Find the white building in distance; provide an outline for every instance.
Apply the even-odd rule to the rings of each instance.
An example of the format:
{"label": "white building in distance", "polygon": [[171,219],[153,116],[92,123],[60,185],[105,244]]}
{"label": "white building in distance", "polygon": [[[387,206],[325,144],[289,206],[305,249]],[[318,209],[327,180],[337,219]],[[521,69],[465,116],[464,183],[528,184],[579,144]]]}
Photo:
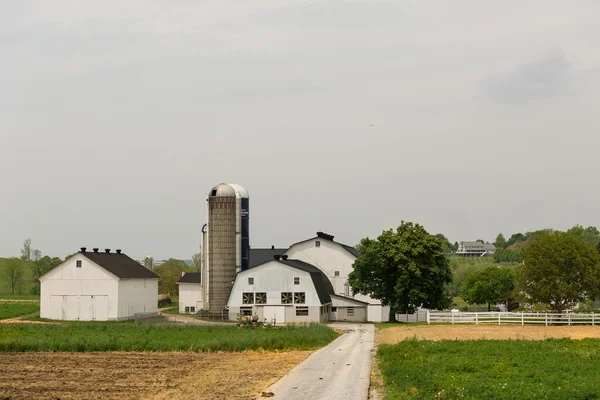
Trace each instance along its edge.
{"label": "white building in distance", "polygon": [[158,276],[118,250],[112,254],[108,248],[103,253],[96,248],[90,253],[84,247],[81,250],[47,273],[40,277],[41,286],[40,303],[40,317],[57,320],[96,320],[101,321],[130,319],[137,315],[145,315],[156,314],[158,299]]}

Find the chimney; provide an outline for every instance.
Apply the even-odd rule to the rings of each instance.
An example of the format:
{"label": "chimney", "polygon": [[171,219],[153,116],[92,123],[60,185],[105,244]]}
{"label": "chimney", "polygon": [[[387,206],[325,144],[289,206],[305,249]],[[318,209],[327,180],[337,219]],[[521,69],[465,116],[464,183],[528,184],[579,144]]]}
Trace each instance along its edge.
{"label": "chimney", "polygon": [[274,244],[273,246],[272,244],[271,249],[274,250],[275,248]]}
{"label": "chimney", "polygon": [[280,260],[281,258],[281,256],[279,255],[274,255],[274,259],[276,260]]}
{"label": "chimney", "polygon": [[121,249],[116,249],[116,253],[119,254],[121,254]]}
{"label": "chimney", "polygon": [[181,273],[181,277],[182,277],[186,274],[185,273],[183,270]]}
{"label": "chimney", "polygon": [[282,255],[281,258],[283,260],[287,260],[288,259],[288,255]]}
{"label": "chimney", "polygon": [[81,252],[86,252],[86,247],[82,247],[80,248]]}
{"label": "chimney", "polygon": [[99,249],[100,248],[93,248],[93,252],[96,253],[98,253]]}
{"label": "chimney", "polygon": [[105,251],[106,253],[110,253],[110,249],[108,248],[106,248]]}

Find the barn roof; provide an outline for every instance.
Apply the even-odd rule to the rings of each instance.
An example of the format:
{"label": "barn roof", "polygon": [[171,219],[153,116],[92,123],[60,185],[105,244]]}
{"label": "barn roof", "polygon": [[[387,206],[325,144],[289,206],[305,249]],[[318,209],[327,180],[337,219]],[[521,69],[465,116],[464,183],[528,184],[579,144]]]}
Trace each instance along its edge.
{"label": "barn roof", "polygon": [[275,255],[283,255],[287,249],[279,249],[272,247],[270,248],[260,248],[258,249],[250,248],[249,259],[249,266],[250,268],[264,263],[273,260]]}
{"label": "barn roof", "polygon": [[353,256],[357,258],[361,255],[355,247],[338,242],[334,240],[334,236],[320,231],[317,232],[317,236],[294,243],[290,247],[290,249],[295,245],[309,241],[316,240],[316,239],[325,240],[337,244],[353,255]]}
{"label": "barn roof", "polygon": [[331,283],[327,277],[319,268],[300,260],[292,259],[281,259],[276,261],[291,267],[302,270],[309,273],[313,282],[316,291],[322,304],[330,303],[331,299],[330,294],[335,293]]}
{"label": "barn roof", "polygon": [[199,272],[186,272],[178,281],[177,283],[201,283],[201,273]]}
{"label": "barn roof", "polygon": [[120,278],[159,279],[158,275],[149,270],[136,261],[131,258],[124,253],[96,252],[80,251],[79,253],[92,261],[114,275]]}

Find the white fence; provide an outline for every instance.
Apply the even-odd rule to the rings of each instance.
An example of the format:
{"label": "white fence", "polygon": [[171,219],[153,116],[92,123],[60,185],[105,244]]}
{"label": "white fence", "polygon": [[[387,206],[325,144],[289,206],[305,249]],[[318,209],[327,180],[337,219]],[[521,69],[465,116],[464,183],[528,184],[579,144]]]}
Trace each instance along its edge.
{"label": "white fence", "polygon": [[444,323],[459,324],[464,323],[477,324],[488,323],[499,324],[542,325],[548,326],[551,325],[596,325],[600,323],[600,314],[580,314],[570,313],[566,314],[546,313],[523,313],[501,312],[429,312],[427,316],[427,324]]}

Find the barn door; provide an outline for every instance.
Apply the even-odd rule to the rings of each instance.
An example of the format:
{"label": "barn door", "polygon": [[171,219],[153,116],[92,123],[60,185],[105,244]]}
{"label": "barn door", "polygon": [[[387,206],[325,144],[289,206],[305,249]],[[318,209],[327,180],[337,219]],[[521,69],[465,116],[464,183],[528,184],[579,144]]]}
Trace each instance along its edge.
{"label": "barn door", "polygon": [[94,319],[96,320],[103,321],[108,320],[108,306],[109,304],[108,300],[108,296],[99,296],[95,295],[97,296],[93,296],[94,312]]}

